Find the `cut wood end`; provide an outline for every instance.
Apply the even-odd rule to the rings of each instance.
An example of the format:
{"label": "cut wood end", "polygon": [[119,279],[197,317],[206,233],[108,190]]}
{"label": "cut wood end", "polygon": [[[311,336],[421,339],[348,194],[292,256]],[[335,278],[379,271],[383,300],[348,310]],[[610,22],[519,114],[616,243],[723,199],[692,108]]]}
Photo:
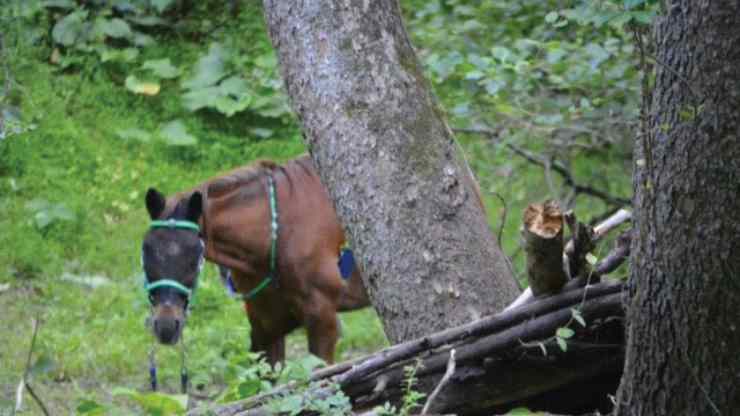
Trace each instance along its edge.
{"label": "cut wood end", "polygon": [[557,202],[549,200],[542,204],[531,204],[525,209],[523,217],[523,222],[528,232],[535,234],[543,238],[553,238],[563,231],[563,214]]}

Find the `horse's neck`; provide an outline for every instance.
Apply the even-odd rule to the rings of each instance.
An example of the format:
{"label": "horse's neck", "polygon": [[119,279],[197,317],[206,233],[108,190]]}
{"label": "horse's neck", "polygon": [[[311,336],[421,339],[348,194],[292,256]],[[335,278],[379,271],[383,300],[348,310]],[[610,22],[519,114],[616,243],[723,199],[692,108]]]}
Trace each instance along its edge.
{"label": "horse's neck", "polygon": [[[244,276],[260,276],[267,273],[268,257],[270,241],[269,225],[271,220],[269,208],[269,204],[265,190],[257,189],[248,189],[248,201],[237,193],[246,191],[237,187],[233,192],[215,198],[207,195],[204,213],[200,220],[201,227],[205,232],[206,258],[213,262],[238,271]],[[256,181],[248,186],[258,188],[263,186],[261,181]]]}

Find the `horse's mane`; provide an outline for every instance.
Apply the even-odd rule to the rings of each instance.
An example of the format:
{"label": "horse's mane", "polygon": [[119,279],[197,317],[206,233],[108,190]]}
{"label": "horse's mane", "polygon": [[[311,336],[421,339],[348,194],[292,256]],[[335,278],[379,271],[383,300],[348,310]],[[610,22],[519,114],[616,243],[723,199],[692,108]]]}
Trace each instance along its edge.
{"label": "horse's mane", "polygon": [[217,197],[254,181],[262,177],[267,173],[271,173],[280,167],[275,162],[267,160],[260,160],[247,166],[241,167],[233,170],[204,184],[208,195],[212,197]]}
{"label": "horse's mane", "polygon": [[[169,198],[167,203],[169,215],[180,210],[186,209],[186,203],[194,192],[198,191],[202,193],[206,199],[227,197],[231,194],[243,201],[252,201],[256,195],[264,194],[264,188],[252,187],[247,185],[257,181],[267,175],[271,175],[278,171],[282,171],[285,175],[289,188],[293,189],[293,179],[284,166],[269,160],[258,160],[248,165],[236,168],[221,175],[206,181],[187,191],[176,193]],[[307,176],[313,175],[311,162],[307,153],[293,160]]]}

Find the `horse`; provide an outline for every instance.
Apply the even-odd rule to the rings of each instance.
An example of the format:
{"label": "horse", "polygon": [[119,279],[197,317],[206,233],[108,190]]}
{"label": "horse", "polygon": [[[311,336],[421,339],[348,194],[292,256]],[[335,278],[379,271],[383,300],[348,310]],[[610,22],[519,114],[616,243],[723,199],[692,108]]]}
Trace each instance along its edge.
{"label": "horse", "polygon": [[284,336],[301,325],[307,329],[309,351],[331,365],[334,361],[334,353],[339,330],[336,312],[355,310],[370,305],[358,267],[354,267],[345,281],[337,265],[346,239],[330,198],[308,156],[303,155],[282,165],[262,160],[206,181],[192,189],[166,197],[154,188],[147,189],[145,204],[152,222],[143,239],[142,259],[152,311],[152,330],[158,342],[173,345],[180,339],[191,300],[197,287],[198,275],[204,258],[231,271],[234,289],[244,297],[245,310],[251,327],[251,351],[264,353],[268,362],[274,364],[285,359]]}

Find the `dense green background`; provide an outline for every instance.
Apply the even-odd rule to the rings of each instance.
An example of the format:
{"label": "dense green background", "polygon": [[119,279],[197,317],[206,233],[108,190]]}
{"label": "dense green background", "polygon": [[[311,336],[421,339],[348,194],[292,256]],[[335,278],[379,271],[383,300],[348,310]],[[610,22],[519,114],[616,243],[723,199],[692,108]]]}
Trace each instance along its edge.
{"label": "dense green background", "polygon": [[[91,2],[84,8],[70,1],[6,1],[0,9],[0,86],[0,240],[0,414],[13,405],[15,387],[24,368],[34,316],[42,320],[34,355],[34,386],[58,415],[73,412],[82,403],[112,406],[105,411],[125,413],[131,402],[112,393],[115,387],[146,389],[147,352],[152,341],[143,324],[149,307],[140,285],[139,243],[148,221],[142,197],[150,185],[171,194],[219,173],[262,157],[283,161],[305,152],[299,128],[288,107],[258,2],[185,2],[172,0]],[[481,184],[493,232],[499,229],[504,211],[503,247],[513,258],[520,276],[523,256],[518,249],[518,225],[524,205],[548,198],[567,199],[561,178],[511,153],[510,143],[569,166],[578,181],[628,199],[632,132],[636,124],[639,83],[631,27],[649,22],[652,15],[641,1],[403,1],[406,24],[434,89],[455,128],[492,130],[497,135],[459,134],[459,140]],[[210,395],[226,391],[231,399],[247,393],[237,387],[259,375],[248,369],[256,357],[246,353],[249,329],[241,305],[227,297],[212,266],[207,266],[186,335],[193,382]],[[338,361],[380,348],[386,342],[375,314],[370,310],[342,315],[344,334],[340,342]],[[176,391],[179,358],[172,349],[158,348],[162,381],[167,391]],[[575,201],[575,210],[584,220],[604,213],[610,207],[599,200],[581,195]],[[290,338],[289,357],[305,354],[305,337],[300,333]],[[34,403],[26,402],[27,413],[37,412]]]}

